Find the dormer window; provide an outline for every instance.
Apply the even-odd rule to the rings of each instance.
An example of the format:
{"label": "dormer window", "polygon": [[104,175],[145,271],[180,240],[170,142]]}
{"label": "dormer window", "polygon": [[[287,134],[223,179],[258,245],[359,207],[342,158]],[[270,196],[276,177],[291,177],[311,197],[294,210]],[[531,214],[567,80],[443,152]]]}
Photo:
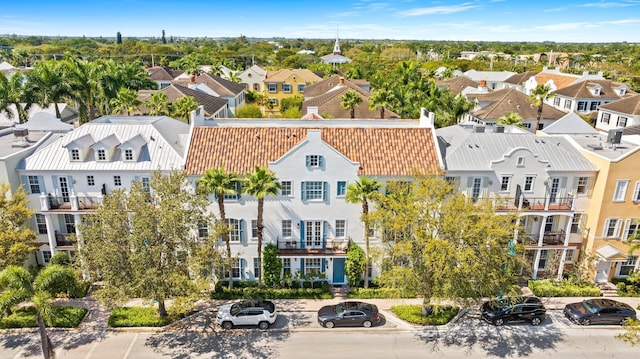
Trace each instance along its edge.
{"label": "dormer window", "polygon": [[133,161],[134,159],[133,150],[131,149],[126,149],[124,152],[125,161]]}
{"label": "dormer window", "polygon": [[620,87],[619,90],[619,94],[620,96],[624,96],[626,93],[626,87]]}
{"label": "dormer window", "polygon": [[524,167],[525,163],[525,158],[523,157],[518,157],[517,160],[517,166],[520,167]]}
{"label": "dormer window", "polygon": [[80,161],[80,153],[79,149],[71,149],[71,160],[74,161]]}
{"label": "dormer window", "polygon": [[98,149],[97,152],[97,160],[100,161],[106,161],[106,150],[104,149]]}

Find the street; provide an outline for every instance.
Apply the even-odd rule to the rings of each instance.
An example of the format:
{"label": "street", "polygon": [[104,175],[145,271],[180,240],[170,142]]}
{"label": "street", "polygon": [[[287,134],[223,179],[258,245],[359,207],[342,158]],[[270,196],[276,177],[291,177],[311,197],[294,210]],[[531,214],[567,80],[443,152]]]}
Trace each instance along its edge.
{"label": "street", "polygon": [[[291,358],[339,358],[356,356],[369,359],[386,358],[458,358],[462,357],[495,358],[577,358],[636,358],[640,350],[614,338],[621,329],[615,326],[586,327],[576,326],[563,317],[560,311],[549,311],[549,317],[541,326],[535,327],[528,324],[513,324],[497,327],[482,322],[475,316],[466,317],[454,325],[420,328],[412,327],[385,313],[385,320],[373,329],[353,328],[329,329],[321,328],[315,321],[315,312],[281,312],[275,326],[264,332],[255,328],[240,328],[225,332],[213,325],[209,316],[199,316],[172,331],[155,333],[126,331],[122,332],[100,330],[50,332],[51,339],[56,348],[57,358],[109,359],[114,358]],[[39,337],[36,333],[0,335],[0,358],[41,358]]]}

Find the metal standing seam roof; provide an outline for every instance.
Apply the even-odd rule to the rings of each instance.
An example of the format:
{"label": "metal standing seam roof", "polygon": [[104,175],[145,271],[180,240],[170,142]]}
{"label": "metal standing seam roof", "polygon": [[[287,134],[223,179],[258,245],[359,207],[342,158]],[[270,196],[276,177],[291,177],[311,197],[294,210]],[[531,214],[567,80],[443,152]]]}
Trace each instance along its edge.
{"label": "metal standing seam roof", "polygon": [[[20,169],[28,171],[147,171],[152,172],[159,169],[181,169],[185,152],[184,135],[189,133],[189,125],[171,118],[162,116],[153,117],[141,116],[135,117],[113,117],[101,118],[81,126],[52,143],[38,150],[26,159]],[[84,161],[71,161],[66,145],[80,138],[87,139],[89,134],[97,142],[114,135],[125,142],[138,136],[142,136],[146,142],[148,155],[141,157],[141,160],[130,162],[121,160],[121,152],[117,150],[111,161],[96,161],[92,150]]]}
{"label": "metal standing seam roof", "polygon": [[524,148],[528,149],[537,156],[538,160],[549,162],[551,171],[597,171],[597,167],[589,161],[568,141],[564,137],[556,136],[550,136],[540,137],[533,134],[524,133],[520,134],[500,133],[473,133],[461,128],[457,130],[452,130],[448,128],[436,130],[438,137],[449,145],[445,151],[445,161],[447,170],[461,170],[488,171],[493,170],[491,166],[492,161],[501,160],[507,154],[517,148]]}

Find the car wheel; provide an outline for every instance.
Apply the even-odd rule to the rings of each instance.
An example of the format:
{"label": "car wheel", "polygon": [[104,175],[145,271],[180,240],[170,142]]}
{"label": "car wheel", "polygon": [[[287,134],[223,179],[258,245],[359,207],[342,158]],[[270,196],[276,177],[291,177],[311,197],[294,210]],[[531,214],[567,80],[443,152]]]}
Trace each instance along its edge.
{"label": "car wheel", "polygon": [[591,320],[587,318],[583,319],[580,322],[581,325],[588,326],[591,324]]}
{"label": "car wheel", "polygon": [[627,318],[623,318],[623,320],[622,318],[619,324],[622,326],[626,324],[627,322]]}
{"label": "car wheel", "polygon": [[541,324],[542,321],[541,318],[535,317],[531,320],[531,324],[534,326],[537,326]]}
{"label": "car wheel", "polygon": [[332,328],[336,325],[333,322],[329,321],[325,323],[325,327],[328,328]]}
{"label": "car wheel", "polygon": [[371,327],[372,324],[371,321],[366,320],[366,321],[363,322],[363,327],[367,328]]}
{"label": "car wheel", "polygon": [[504,320],[500,318],[495,320],[494,321],[494,325],[497,326],[502,326],[504,324]]}
{"label": "car wheel", "polygon": [[222,328],[226,330],[229,330],[233,328],[233,323],[228,321],[226,321],[222,323]]}
{"label": "car wheel", "polygon": [[269,328],[269,323],[265,321],[261,321],[258,325],[261,330],[265,330]]}

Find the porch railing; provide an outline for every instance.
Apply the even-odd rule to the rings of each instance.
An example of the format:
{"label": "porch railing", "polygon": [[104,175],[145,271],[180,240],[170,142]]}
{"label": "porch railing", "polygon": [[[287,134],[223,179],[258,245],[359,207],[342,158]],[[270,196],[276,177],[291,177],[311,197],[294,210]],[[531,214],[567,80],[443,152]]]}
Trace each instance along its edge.
{"label": "porch railing", "polygon": [[65,246],[74,246],[76,242],[75,240],[70,240],[72,239],[68,236],[72,235],[68,233],[60,233],[57,231],[55,231],[55,235],[56,245],[60,247]]}

